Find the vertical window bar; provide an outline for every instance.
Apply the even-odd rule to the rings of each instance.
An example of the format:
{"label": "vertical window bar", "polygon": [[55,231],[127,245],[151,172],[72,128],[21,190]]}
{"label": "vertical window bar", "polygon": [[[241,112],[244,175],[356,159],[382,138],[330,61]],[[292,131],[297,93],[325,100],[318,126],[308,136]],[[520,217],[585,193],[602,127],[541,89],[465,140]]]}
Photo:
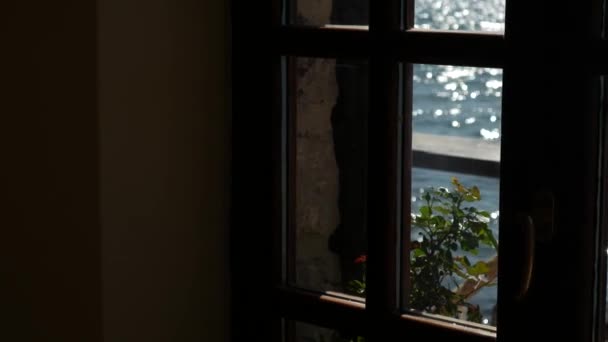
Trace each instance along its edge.
{"label": "vertical window bar", "polygon": [[608,13],[607,15],[608,4],[608,0],[602,0],[602,7],[601,14],[602,18],[601,29],[601,39],[606,39],[607,27]]}
{"label": "vertical window bar", "polygon": [[291,21],[292,16],[291,15],[292,7],[289,1],[290,0],[282,0],[281,3],[281,25],[283,26],[288,25]]}
{"label": "vertical window bar", "polygon": [[[398,251],[400,259],[400,283],[398,284],[400,293],[399,299],[400,309],[403,309],[409,306],[410,276],[410,266],[409,253],[411,241],[411,200],[412,158],[412,112],[413,90],[412,76],[413,76],[413,64],[403,64],[400,74],[400,84],[402,85],[399,94],[402,98],[400,111],[402,132],[402,170],[401,172],[402,184],[401,190],[402,194],[400,236],[400,247]],[[407,30],[414,27],[414,6],[415,0],[403,0],[401,9],[404,27]]]}
{"label": "vertical window bar", "polygon": [[608,191],[607,173],[608,159],[606,155],[606,150],[608,142],[606,138],[607,127],[606,126],[606,117],[607,113],[606,102],[606,76],[600,76],[599,81],[599,95],[600,99],[599,122],[598,128],[600,136],[600,147],[598,153],[598,187],[600,190],[598,194],[598,225],[597,232],[598,236],[596,240],[597,263],[595,269],[596,274],[595,287],[595,318],[594,335],[595,341],[605,341],[606,337],[606,315],[607,293],[606,289],[607,283],[607,254],[608,250],[607,235],[608,206],[606,202],[606,195]]}
{"label": "vertical window bar", "polygon": [[[397,310],[396,302],[397,284],[396,280],[397,268],[396,264],[397,254],[397,197],[400,192],[397,188],[397,167],[398,135],[397,110],[398,72],[396,63],[384,58],[376,57],[371,60],[371,70],[370,81],[374,86],[370,88],[371,96],[370,114],[368,121],[369,148],[368,153],[368,241],[367,298],[366,305],[371,316],[379,319],[386,318]],[[376,322],[371,322],[372,326],[377,326]]]}
{"label": "vertical window bar", "polygon": [[371,0],[369,6],[370,11],[369,18],[369,28],[370,32],[385,33],[392,31],[399,31],[401,27],[402,17],[401,13],[402,5],[402,1],[409,1],[407,0]]}
{"label": "vertical window bar", "polygon": [[399,256],[403,255],[403,250],[401,249],[403,238],[401,226],[403,225],[404,214],[403,210],[406,191],[403,182],[404,165],[403,161],[404,151],[404,133],[403,124],[404,102],[404,81],[403,77],[404,69],[404,64],[398,63],[398,83],[397,96],[398,100],[397,109],[397,156],[396,160],[397,164],[396,178],[397,184],[397,195],[396,202],[397,212],[396,227],[397,233],[395,250],[397,254],[396,261],[396,267],[397,271],[396,276],[396,295],[398,306],[402,299],[401,292],[403,287],[401,272],[403,268],[403,260]]}
{"label": "vertical window bar", "polygon": [[285,154],[287,180],[285,184],[287,196],[287,206],[286,210],[287,214],[286,227],[284,231],[286,238],[284,242],[286,251],[285,257],[286,263],[286,280],[288,284],[293,285],[296,283],[296,225],[295,217],[296,209],[296,181],[297,177],[296,156],[296,93],[296,64],[295,59],[288,57],[283,57],[285,61],[285,66],[284,70],[285,76],[285,98],[286,124],[285,128],[286,132],[286,156]]}
{"label": "vertical window bar", "polygon": [[399,148],[398,97],[399,77],[397,60],[390,54],[393,47],[386,45],[388,35],[399,31],[401,26],[401,0],[370,0],[370,32],[371,38],[369,91],[370,95],[370,108],[368,122],[368,228],[367,290],[366,309],[369,315],[371,327],[383,327],[373,329],[373,335],[369,336],[371,341],[383,341],[391,337],[391,331],[383,326],[390,316],[398,310],[397,258],[398,248],[398,231],[397,227],[399,211],[397,198],[401,192],[398,188],[398,152]]}
{"label": "vertical window bar", "polygon": [[409,304],[410,276],[410,266],[409,253],[411,242],[411,200],[412,160],[412,100],[413,95],[412,86],[412,82],[413,68],[412,64],[404,64],[401,73],[402,88],[399,93],[402,96],[401,121],[403,135],[402,140],[402,170],[401,174],[402,180],[402,202],[401,207],[400,248],[401,265],[400,290],[400,305],[402,309],[407,308]]}
{"label": "vertical window bar", "polygon": [[271,17],[271,26],[274,28],[280,27],[284,22],[284,16],[285,4],[284,0],[272,0],[271,4],[272,12],[270,13]]}
{"label": "vertical window bar", "polygon": [[290,84],[291,76],[289,72],[290,64],[287,57],[282,56],[281,59],[281,96],[282,101],[281,112],[281,154],[280,158],[281,164],[281,213],[282,217],[281,224],[281,251],[282,258],[281,272],[282,274],[281,281],[282,285],[289,281],[289,271],[291,268],[293,260],[293,252],[291,236],[291,219],[290,214],[293,200],[290,191],[291,187],[290,182],[289,173],[292,168],[290,161],[291,153],[290,149],[292,145],[291,139],[291,120],[289,120],[290,106],[290,94],[291,88]]}
{"label": "vertical window bar", "polygon": [[285,241],[287,224],[287,209],[286,200],[288,196],[286,185],[286,174],[287,170],[286,159],[286,149],[285,145],[286,139],[286,109],[285,66],[285,58],[278,56],[272,56],[272,87],[273,95],[271,104],[272,106],[272,130],[273,134],[272,138],[273,182],[273,206],[272,221],[273,246],[272,250],[273,254],[273,277],[272,281],[273,285],[279,285],[285,283],[286,271],[286,253],[287,253]]}
{"label": "vertical window bar", "polygon": [[402,7],[401,11],[402,19],[402,28],[406,30],[408,30],[414,27],[415,19],[415,0],[402,0]]}

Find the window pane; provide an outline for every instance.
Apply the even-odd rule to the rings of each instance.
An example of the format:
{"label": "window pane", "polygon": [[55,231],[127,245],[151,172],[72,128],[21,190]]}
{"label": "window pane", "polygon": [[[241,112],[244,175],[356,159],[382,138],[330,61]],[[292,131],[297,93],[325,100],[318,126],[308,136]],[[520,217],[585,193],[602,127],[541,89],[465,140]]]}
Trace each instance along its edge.
{"label": "window pane", "polygon": [[479,31],[504,32],[505,12],[505,0],[460,0],[456,1],[438,0],[415,0],[415,27],[425,29],[457,30],[474,31]]}
{"label": "window pane", "polygon": [[[496,325],[497,281],[497,250],[489,243],[483,243],[484,238],[473,235],[468,242],[465,238],[447,237],[440,229],[434,228],[435,233],[429,234],[430,229],[423,219],[416,218],[411,231],[412,248],[410,260],[413,273],[411,279],[410,308],[416,310],[489,325]],[[484,222],[496,240],[498,239],[499,195],[499,179],[495,178],[418,168],[414,168],[412,174],[412,213],[420,217],[429,203],[423,197],[432,188],[444,187],[455,193],[451,178],[455,176],[464,187],[477,187],[482,199],[475,202],[465,202],[460,206],[466,214],[468,207],[489,214],[476,220],[461,219],[460,227],[474,231],[478,221]],[[438,211],[440,206],[449,207],[435,202],[431,216],[446,218],[448,230],[453,222],[453,214],[444,214]],[[447,261],[445,256],[431,258],[426,256],[435,245],[436,256],[449,251],[452,259]],[[476,253],[463,250],[463,243],[478,244]],[[449,264],[458,267],[460,274],[448,271]],[[432,243],[428,238],[445,239],[443,243]],[[464,265],[464,256],[470,265]],[[449,246],[452,241],[457,246]],[[449,293],[440,293],[448,289]],[[442,302],[447,299],[452,302]],[[466,282],[465,277],[471,279]]]}
{"label": "window pane", "polygon": [[365,226],[366,218],[365,203],[367,155],[367,86],[368,72],[367,65],[361,62],[310,58],[296,58],[291,60],[289,70],[289,97],[290,116],[289,152],[290,206],[288,231],[290,244],[288,254],[289,279],[292,285],[302,288],[323,291],[335,291],[360,296],[365,292],[362,283],[352,282],[365,276],[359,257],[366,254]]}
{"label": "window pane", "polygon": [[410,269],[409,277],[405,283],[409,309],[495,326],[495,312],[497,289],[499,190],[500,135],[502,72],[497,69],[428,65],[414,65],[413,70],[413,148],[414,152],[411,188],[412,227],[409,253]]}
{"label": "window pane", "polygon": [[368,0],[317,0],[313,1],[303,0],[290,0],[291,12],[289,15],[289,22],[296,25],[312,26],[319,27],[327,25],[368,25]]}
{"label": "window pane", "polygon": [[417,64],[413,68],[413,128],[416,133],[423,133],[474,138],[476,142],[485,141],[499,147],[500,135],[502,84],[502,69]]}

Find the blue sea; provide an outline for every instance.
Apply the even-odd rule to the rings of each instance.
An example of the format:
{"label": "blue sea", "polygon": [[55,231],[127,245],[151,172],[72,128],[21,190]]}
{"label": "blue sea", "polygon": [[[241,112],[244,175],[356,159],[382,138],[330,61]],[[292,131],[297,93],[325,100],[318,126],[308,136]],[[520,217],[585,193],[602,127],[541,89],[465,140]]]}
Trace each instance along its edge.
{"label": "blue sea", "polygon": [[[444,65],[414,65],[413,85],[413,131],[440,135],[459,136],[484,140],[490,143],[499,145],[501,138],[502,69],[464,67]],[[500,32],[504,30],[505,0],[484,0],[480,1],[462,0],[415,0],[415,27],[424,29],[467,30]],[[442,186],[450,188],[450,178],[455,175],[464,185],[471,186],[475,185],[480,188],[482,200],[477,206],[481,209],[489,211],[492,216],[491,227],[498,238],[499,179],[415,168],[412,177],[412,207],[414,211],[420,204],[419,195],[425,188]],[[496,303],[496,286],[483,290],[470,301],[480,305],[485,319],[490,319],[493,307]],[[479,259],[488,259],[494,255],[493,251],[485,249],[480,251]],[[471,151],[472,157],[476,151]]]}

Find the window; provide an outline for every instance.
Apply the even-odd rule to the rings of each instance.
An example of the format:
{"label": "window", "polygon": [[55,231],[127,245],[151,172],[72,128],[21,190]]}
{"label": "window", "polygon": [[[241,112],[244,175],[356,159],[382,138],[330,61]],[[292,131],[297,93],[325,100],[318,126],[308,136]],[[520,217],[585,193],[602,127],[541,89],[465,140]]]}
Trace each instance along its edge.
{"label": "window", "polygon": [[[323,15],[315,16],[313,2],[298,1],[271,1],[234,5],[234,124],[233,307],[236,340],[293,340],[296,321],[329,329],[320,335],[364,336],[371,341],[425,338],[432,340],[506,340],[559,339],[592,341],[603,339],[606,279],[603,184],[604,104],[602,75],[605,71],[606,43],[602,38],[602,3],[597,0],[563,6],[507,1],[505,13],[471,24],[471,13],[483,13],[483,2],[360,1],[350,18],[336,0],[322,3]],[[498,287],[484,289],[458,317],[424,304],[415,308],[410,297],[416,286],[410,274],[417,267],[414,263],[420,229],[410,215],[421,211],[417,189],[448,184],[453,175],[465,186],[476,186],[482,196],[493,197],[492,203],[474,202],[474,207],[484,212],[488,229],[498,236],[498,262],[490,247],[467,260],[469,268],[484,260],[483,267],[497,269]],[[352,280],[362,280],[365,272],[365,290],[348,288]],[[461,243],[450,257],[464,265]],[[439,5],[441,21],[429,10]],[[472,320],[470,309],[481,310],[480,316]]]}

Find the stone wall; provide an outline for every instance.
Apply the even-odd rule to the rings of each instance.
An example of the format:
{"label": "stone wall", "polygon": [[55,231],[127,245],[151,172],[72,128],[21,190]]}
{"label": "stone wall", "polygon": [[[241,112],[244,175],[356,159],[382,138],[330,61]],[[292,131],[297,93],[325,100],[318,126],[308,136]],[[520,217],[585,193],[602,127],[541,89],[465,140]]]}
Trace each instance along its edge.
{"label": "stone wall", "polygon": [[296,23],[301,25],[320,26],[330,23],[330,19],[332,6],[332,0],[306,0],[308,1],[301,0],[296,2],[296,18],[293,19]]}
{"label": "stone wall", "polygon": [[296,211],[295,215],[296,237],[296,282],[298,286],[311,289],[326,290],[339,290],[341,282],[338,256],[328,249],[328,239],[339,223],[338,202],[338,169],[335,156],[331,120],[331,115],[337,99],[337,87],[335,73],[335,60],[308,58],[297,58],[296,63],[296,142]]}
{"label": "stone wall", "polygon": [[[366,61],[339,60],[314,58],[298,58],[291,61],[295,64],[295,80],[292,92],[295,96],[295,143],[296,161],[295,165],[296,189],[295,221],[296,237],[296,284],[301,287],[320,290],[344,291],[344,286],[348,281],[360,278],[360,266],[354,265],[354,259],[365,252],[367,138],[368,80]],[[319,6],[316,13],[311,8],[298,4],[298,14],[311,22],[320,22],[334,16],[327,12],[328,6]],[[334,13],[337,6],[346,11],[344,1],[337,0],[332,4]]]}
{"label": "stone wall", "polygon": [[289,3],[294,7],[292,22],[299,25],[320,26],[328,24],[339,25],[368,25],[368,12],[369,0],[293,0]]}
{"label": "stone wall", "polygon": [[[295,148],[290,150],[295,154],[295,163],[292,177],[295,172],[295,282],[298,287],[315,290],[344,292],[346,283],[353,279],[360,279],[360,266],[353,263],[354,259],[365,251],[365,208],[366,192],[368,81],[366,63],[331,59],[309,58],[297,58],[290,61],[295,64],[295,81],[291,84],[295,111],[291,117],[295,122]],[[295,24],[318,26],[326,24],[357,24],[362,25],[367,23],[367,0],[317,0],[305,1],[296,2]],[[296,341],[333,341],[336,333],[308,325],[299,325],[293,335]]]}

